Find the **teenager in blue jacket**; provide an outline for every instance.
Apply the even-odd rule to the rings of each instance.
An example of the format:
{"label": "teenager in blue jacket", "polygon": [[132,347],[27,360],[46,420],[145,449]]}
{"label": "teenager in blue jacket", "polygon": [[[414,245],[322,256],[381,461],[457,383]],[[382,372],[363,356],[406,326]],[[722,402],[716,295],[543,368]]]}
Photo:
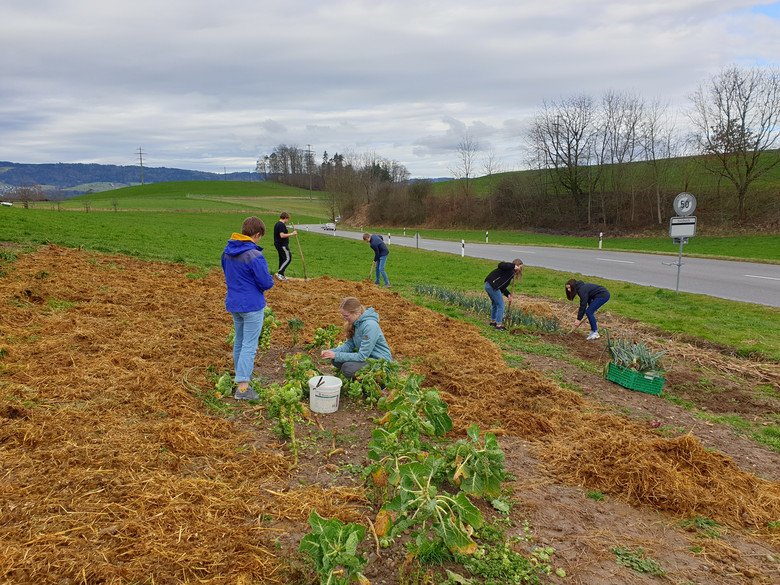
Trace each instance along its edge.
{"label": "teenager in blue jacket", "polygon": [[597,321],[594,313],[610,299],[610,292],[603,286],[591,283],[586,283],[580,280],[571,279],[566,282],[565,288],[566,290],[566,295],[569,300],[574,300],[575,296],[580,296],[580,305],[577,318],[574,323],[574,330],[582,323],[583,316],[587,316],[591,328],[591,332],[586,339],[591,340],[598,339],[600,336],[598,332]]}
{"label": "teenager in blue jacket", "polygon": [[350,297],[343,299],[339,309],[344,322],[344,331],[346,335],[346,342],[338,347],[321,351],[321,358],[331,359],[334,366],[338,368],[344,376],[353,379],[358,370],[367,365],[366,359],[384,359],[392,362],[392,355],[383,333],[379,325],[379,317],[373,308],[365,308],[357,298]]}
{"label": "teenager in blue jacket", "polygon": [[227,287],[225,302],[226,309],[232,314],[235,332],[233,356],[237,389],[234,398],[238,400],[256,400],[258,397],[255,391],[248,386],[254,369],[254,362],[264,319],[264,310],[266,303],[264,292],[273,287],[274,282],[269,272],[267,262],[258,243],[260,239],[265,233],[265,225],[259,217],[252,216],[243,221],[241,233],[233,233],[222,254],[221,263]]}
{"label": "teenager in blue jacket", "polygon": [[368,243],[374,252],[374,259],[373,264],[376,268],[375,284],[379,285],[380,279],[380,274],[383,279],[387,288],[391,288],[385,269],[387,258],[389,254],[389,250],[383,240],[382,236],[378,235],[372,235],[368,233],[363,233],[363,240]]}

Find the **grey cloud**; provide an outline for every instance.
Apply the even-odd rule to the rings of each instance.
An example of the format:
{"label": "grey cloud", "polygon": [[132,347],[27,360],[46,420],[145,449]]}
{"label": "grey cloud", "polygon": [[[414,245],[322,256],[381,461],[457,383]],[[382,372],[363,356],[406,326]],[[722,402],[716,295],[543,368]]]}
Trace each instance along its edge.
{"label": "grey cloud", "polygon": [[133,162],[133,152],[142,145],[155,166],[194,165],[196,169],[221,171],[227,165],[250,169],[259,155],[280,143],[311,145],[316,153],[368,150],[406,164],[413,176],[438,176],[455,162],[457,143],[466,132],[516,167],[527,122],[543,101],[580,93],[599,95],[607,90],[634,91],[647,99],[662,98],[680,109],[697,83],[728,63],[776,62],[780,51],[779,20],[755,13],[741,0],[650,0],[644,3],[620,3],[613,0],[550,0],[542,4],[504,0],[481,4],[459,0],[442,1],[302,0],[235,0],[226,5],[215,0],[109,2],[94,0],[10,0],[4,3],[0,100],[0,159],[22,162]]}

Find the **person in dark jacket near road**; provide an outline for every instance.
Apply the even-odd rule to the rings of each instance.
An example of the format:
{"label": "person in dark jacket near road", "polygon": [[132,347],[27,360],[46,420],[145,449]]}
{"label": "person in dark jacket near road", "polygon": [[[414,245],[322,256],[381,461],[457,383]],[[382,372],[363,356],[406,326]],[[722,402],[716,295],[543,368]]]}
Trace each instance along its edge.
{"label": "person in dark jacket near road", "polygon": [[279,258],[279,267],[275,276],[281,281],[288,280],[284,273],[291,262],[291,253],[289,247],[289,238],[297,235],[297,230],[288,233],[287,224],[290,220],[290,214],[283,211],[280,215],[280,220],[274,225],[274,244],[277,250]]}
{"label": "person in dark jacket near road", "polygon": [[273,287],[274,281],[270,274],[266,260],[258,243],[260,239],[265,233],[265,225],[260,218],[253,216],[248,218],[242,223],[242,233],[233,233],[222,254],[221,263],[227,287],[225,302],[226,309],[232,314],[235,331],[233,355],[235,374],[234,380],[238,388],[233,398],[239,400],[255,400],[259,397],[249,384],[254,368],[254,361],[263,324],[266,304],[264,292]]}
{"label": "person in dark jacket near road", "polygon": [[504,296],[511,304],[512,300],[511,292],[508,289],[509,284],[515,279],[522,278],[522,273],[523,263],[520,259],[516,259],[511,262],[500,262],[495,270],[494,270],[486,277],[484,288],[491,300],[490,325],[501,331],[506,331],[502,324],[505,309]]}
{"label": "person in dark jacket near road", "polygon": [[586,339],[591,340],[598,339],[600,336],[598,332],[597,321],[594,313],[610,299],[610,293],[606,288],[600,285],[591,283],[586,283],[580,280],[571,279],[566,282],[565,289],[568,300],[574,300],[575,296],[580,296],[580,305],[577,318],[574,323],[574,327],[572,331],[578,327],[582,323],[583,316],[587,316],[591,328],[591,332]]}
{"label": "person in dark jacket near road", "polygon": [[373,264],[376,268],[375,284],[379,285],[380,279],[380,275],[384,280],[386,288],[391,288],[385,269],[385,265],[389,254],[389,250],[383,240],[382,236],[365,233],[363,235],[363,240],[369,244],[374,252],[374,259]]}
{"label": "person in dark jacket near road", "polygon": [[345,343],[335,348],[321,351],[321,357],[325,359],[331,359],[334,366],[338,368],[344,376],[354,379],[356,373],[363,367],[367,365],[366,359],[384,359],[392,362],[392,355],[383,333],[379,325],[379,316],[372,307],[365,308],[357,298],[347,297],[342,302],[339,309],[344,322],[344,330],[346,337]]}

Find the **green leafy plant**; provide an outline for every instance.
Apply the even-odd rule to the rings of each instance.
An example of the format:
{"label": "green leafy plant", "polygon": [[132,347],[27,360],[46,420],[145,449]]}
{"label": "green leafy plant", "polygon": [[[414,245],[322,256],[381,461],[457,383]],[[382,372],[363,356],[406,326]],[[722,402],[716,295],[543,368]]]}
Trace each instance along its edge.
{"label": "green leafy plant", "polygon": [[268,415],[277,421],[274,428],[280,438],[290,438],[297,463],[297,446],[295,441],[294,424],[297,420],[301,420],[304,410],[301,401],[303,389],[300,381],[286,381],[283,385],[275,384],[270,385],[266,402]]}
{"label": "green leafy plant", "polygon": [[311,378],[322,375],[310,355],[299,353],[287,356],[283,361],[286,379],[299,381],[305,386]]}
{"label": "green leafy plant", "polygon": [[357,372],[354,380],[350,380],[343,376],[339,375],[351,399],[363,399],[369,404],[376,404],[381,396],[382,388],[389,389],[397,388],[401,381],[398,373],[400,368],[399,363],[382,359],[374,359],[370,358],[366,360],[366,365]]}
{"label": "green leafy plant", "polygon": [[465,493],[461,491],[454,495],[439,491],[435,479],[443,460],[429,453],[422,462],[413,462],[399,467],[400,480],[395,497],[384,505],[377,518],[376,529],[381,545],[388,546],[392,539],[409,530],[413,542],[409,544],[413,554],[436,547],[436,542],[440,541],[450,551],[469,555],[478,549],[472,537],[474,531],[483,521],[481,513],[469,500]]}
{"label": "green leafy plant", "polygon": [[[507,584],[540,585],[539,573],[549,573],[549,565],[539,562],[535,562],[512,549],[506,540],[502,539],[488,545],[480,547],[471,555],[454,554],[455,560],[463,565],[471,574],[482,578],[485,585],[502,585]],[[459,583],[472,582],[455,580]]]}
{"label": "green leafy plant", "polygon": [[289,319],[287,323],[292,337],[293,345],[298,345],[298,333],[302,330],[304,323],[303,321],[297,318]]}
{"label": "green leafy plant", "polygon": [[218,376],[214,371],[210,371],[210,375],[214,382],[214,388],[210,387],[203,391],[197,386],[191,385],[194,391],[203,404],[207,409],[215,414],[223,416],[230,414],[236,407],[227,401],[222,400],[223,396],[230,394],[232,392],[233,384],[232,378],[228,372]]}
{"label": "green leafy plant", "polygon": [[504,464],[504,455],[494,434],[486,433],[484,437],[484,443],[480,442],[479,427],[474,423],[467,431],[468,439],[462,439],[444,449],[449,468],[448,477],[452,483],[468,494],[478,497],[491,496],[495,498],[501,494],[501,483],[506,479],[506,472]]}
{"label": "green leafy plant", "polygon": [[645,557],[645,550],[641,547],[637,547],[636,551],[627,547],[617,546],[610,549],[615,556],[618,564],[625,566],[638,573],[645,573],[655,575],[664,575],[666,572],[660,566],[658,562],[649,557]]}
{"label": "green leafy plant", "polygon": [[378,407],[389,412],[378,422],[391,431],[399,431],[417,441],[422,433],[432,436],[442,436],[452,429],[452,421],[447,412],[447,404],[442,400],[438,391],[434,388],[425,389],[421,387],[424,376],[413,374],[406,379],[404,383],[379,400]]}
{"label": "green leafy plant", "polygon": [[300,543],[299,550],[311,563],[319,576],[321,585],[346,585],[355,582],[368,585],[368,580],[363,576],[362,571],[367,562],[366,558],[356,552],[365,535],[365,527],[352,523],[345,524],[337,519],[324,519],[313,509],[308,519],[312,532],[304,536]]}
{"label": "green leafy plant", "polygon": [[683,528],[700,532],[697,536],[699,538],[719,538],[720,534],[718,530],[721,526],[720,524],[706,517],[695,517],[695,518],[683,521],[678,524]]}
{"label": "green leafy plant", "polygon": [[377,487],[385,487],[389,484],[393,486],[398,485],[400,478],[400,466],[417,460],[420,454],[420,441],[403,436],[399,430],[393,431],[381,427],[372,430],[372,438],[368,445],[368,458],[374,462],[365,469],[365,476],[370,476]]}
{"label": "green leafy plant", "polygon": [[224,372],[217,380],[215,386],[217,392],[219,392],[221,397],[228,396],[232,394],[234,387],[233,377],[231,376],[229,372]]}
{"label": "green leafy plant", "polygon": [[[452,305],[480,314],[490,314],[491,306],[490,300],[481,295],[475,296],[430,285],[417,285],[414,289],[416,293],[428,296],[442,301],[447,304]],[[504,324],[510,327],[522,326],[529,329],[544,331],[550,333],[560,333],[560,321],[556,318],[537,317],[532,314],[521,309],[510,309],[504,315]]]}
{"label": "green leafy plant", "polygon": [[605,349],[610,351],[612,362],[617,365],[627,368],[633,369],[643,374],[650,374],[656,376],[661,376],[666,372],[665,368],[660,364],[660,359],[667,351],[652,352],[643,342],[635,342],[627,335],[612,341],[609,335],[609,331],[607,331],[607,343]]}
{"label": "green leafy plant", "polygon": [[264,309],[264,320],[258,344],[259,348],[263,351],[267,351],[270,347],[271,336],[274,329],[278,328],[281,324],[281,321],[277,320],[275,313],[268,305]]}
{"label": "green leafy plant", "polygon": [[340,330],[334,324],[330,324],[325,327],[320,327],[315,330],[312,344],[306,347],[321,349],[331,348],[336,346],[336,338]]}

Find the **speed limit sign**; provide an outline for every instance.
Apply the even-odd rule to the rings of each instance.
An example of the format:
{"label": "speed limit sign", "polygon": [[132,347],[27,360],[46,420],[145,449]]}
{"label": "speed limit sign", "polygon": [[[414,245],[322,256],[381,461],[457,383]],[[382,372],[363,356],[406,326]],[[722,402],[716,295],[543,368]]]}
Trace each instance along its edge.
{"label": "speed limit sign", "polygon": [[696,210],[696,199],[691,193],[683,192],[676,196],[673,203],[673,209],[678,216],[689,216]]}

